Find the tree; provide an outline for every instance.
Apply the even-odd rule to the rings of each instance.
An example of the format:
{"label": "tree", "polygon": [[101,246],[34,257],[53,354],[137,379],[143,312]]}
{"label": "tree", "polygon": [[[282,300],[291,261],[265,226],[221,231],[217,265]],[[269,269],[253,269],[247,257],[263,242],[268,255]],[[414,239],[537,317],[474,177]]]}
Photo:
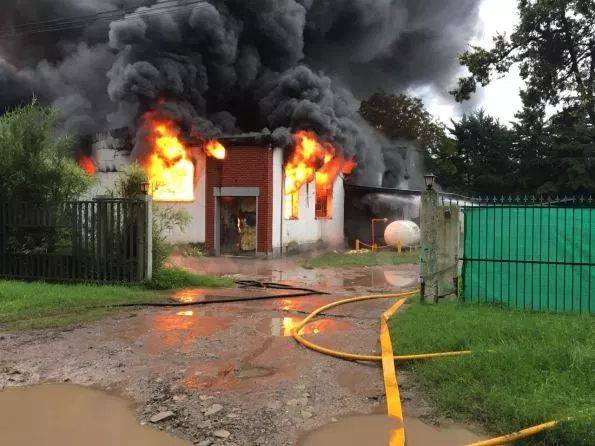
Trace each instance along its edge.
{"label": "tree", "polygon": [[515,192],[517,165],[514,160],[513,143],[513,132],[503,125],[496,119],[486,114],[482,109],[469,115],[464,115],[459,122],[452,121],[452,126],[449,130],[454,139],[454,150],[441,161],[442,166],[447,161],[450,167],[451,175],[438,174],[440,183],[446,189],[465,194],[498,194]]}
{"label": "tree", "polygon": [[389,138],[394,139],[402,139],[416,142],[424,150],[430,153],[437,152],[445,141],[446,137],[444,126],[436,122],[432,116],[425,108],[421,99],[402,94],[396,95],[380,91],[375,93],[367,100],[362,102],[360,109],[360,114],[379,131]]}
{"label": "tree", "polygon": [[39,105],[35,100],[30,104],[10,111],[0,117],[0,201],[25,201],[58,202],[77,198],[87,190],[92,183],[92,179],[72,158],[72,143],[70,139],[55,136],[56,113],[52,109]]}
{"label": "tree", "polygon": [[539,193],[555,194],[592,194],[595,189],[595,135],[595,129],[590,123],[590,119],[581,107],[570,108],[570,107],[550,118],[546,129],[549,148],[549,152],[545,160],[545,165],[542,173],[544,180],[538,190]]}
{"label": "tree", "polygon": [[[375,93],[367,100],[361,103],[360,114],[375,128],[391,140],[404,140],[421,152],[429,169],[433,169],[439,176],[452,174],[454,170],[448,159],[448,155],[454,151],[453,141],[447,137],[445,126],[437,122],[425,108],[421,99],[402,94],[396,95],[380,91]],[[402,161],[402,154],[398,152],[399,146],[386,147],[383,154],[388,166],[395,166]],[[399,176],[390,170],[385,173],[382,184],[388,187],[395,187]]]}
{"label": "tree", "polygon": [[[474,47],[460,56],[460,62],[470,70],[470,76],[459,79],[459,86],[451,92],[459,102],[468,99],[479,84],[486,86],[494,77],[506,74],[512,65],[518,65],[527,87],[521,93],[524,109],[516,115],[517,121],[514,125],[514,151],[512,155],[518,166],[517,184],[519,192],[553,194],[593,193],[595,184],[595,5],[592,0],[518,0],[520,22],[511,35],[496,35],[492,49]],[[546,105],[553,106],[556,110],[551,117],[546,118]]]}
{"label": "tree", "polygon": [[470,76],[459,79],[459,87],[451,92],[458,101],[467,100],[476,89],[478,83],[485,86],[496,76],[506,74],[512,65],[516,64],[520,65],[520,73],[527,85],[526,93],[534,98],[533,104],[547,104],[583,110],[588,118],[589,125],[595,127],[595,3],[591,0],[519,0],[518,5],[520,22],[509,38],[505,35],[497,35],[494,39],[494,48],[487,50],[477,46],[459,56],[461,63],[469,69]]}

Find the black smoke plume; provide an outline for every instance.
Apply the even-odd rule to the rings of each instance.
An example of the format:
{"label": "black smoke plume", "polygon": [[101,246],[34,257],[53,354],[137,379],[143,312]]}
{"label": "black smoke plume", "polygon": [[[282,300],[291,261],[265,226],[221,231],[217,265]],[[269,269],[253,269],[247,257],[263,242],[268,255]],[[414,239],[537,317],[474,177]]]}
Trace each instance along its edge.
{"label": "black smoke plume", "polygon": [[[191,0],[4,0],[0,29],[5,32],[15,26],[15,33],[0,40],[0,112],[30,99],[32,95],[59,109],[65,131],[80,135],[124,126],[140,132],[144,112],[154,109],[176,120],[182,127],[213,136],[224,133],[270,130],[279,144],[287,143],[291,132],[300,129],[315,130],[321,137],[331,140],[348,155],[355,156],[358,164],[354,182],[380,186],[386,171],[401,172],[400,157],[385,156],[390,145],[362,120],[358,113],[359,98],[379,88],[396,92],[427,84],[446,92],[457,70],[457,54],[473,34],[480,0],[209,0],[201,3]],[[51,33],[26,33],[18,25],[91,14],[119,8],[127,13],[113,20],[90,22],[79,28],[65,27]],[[144,150],[140,142],[134,150]]]}

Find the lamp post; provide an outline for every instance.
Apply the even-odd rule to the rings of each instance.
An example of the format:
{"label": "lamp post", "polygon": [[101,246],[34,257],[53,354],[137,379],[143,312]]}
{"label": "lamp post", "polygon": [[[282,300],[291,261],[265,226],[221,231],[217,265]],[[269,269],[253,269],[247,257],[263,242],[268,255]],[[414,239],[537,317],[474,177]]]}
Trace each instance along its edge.
{"label": "lamp post", "polygon": [[140,185],[140,191],[142,195],[148,195],[149,193],[150,183],[147,181],[142,181]]}
{"label": "lamp post", "polygon": [[436,176],[432,173],[428,173],[424,175],[424,178],[427,190],[432,190],[434,186],[434,184],[436,180]]}

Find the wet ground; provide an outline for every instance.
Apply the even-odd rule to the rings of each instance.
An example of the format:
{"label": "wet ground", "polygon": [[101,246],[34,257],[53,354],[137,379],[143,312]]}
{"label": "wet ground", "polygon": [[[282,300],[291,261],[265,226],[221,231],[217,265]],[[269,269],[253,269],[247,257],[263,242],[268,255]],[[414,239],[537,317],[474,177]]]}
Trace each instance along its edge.
{"label": "wet ground", "polygon": [[[192,307],[125,311],[84,327],[67,330],[52,330],[20,334],[0,334],[0,388],[52,382],[92,386],[127,399],[137,407],[136,416],[142,422],[196,444],[257,445],[294,445],[298,442],[316,441],[316,432],[310,438],[304,434],[328,425],[332,436],[333,426],[352,414],[382,414],[384,410],[384,391],[380,369],[375,365],[344,362],[299,347],[289,335],[291,328],[309,312],[340,297],[381,292],[391,292],[416,286],[418,273],[416,265],[381,267],[308,270],[300,267],[295,258],[276,261],[241,259],[179,259],[175,261],[191,269],[243,278],[298,284],[331,292],[330,296],[286,297],[273,300],[221,303]],[[378,317],[391,303],[387,301],[372,301],[344,306],[333,310],[307,328],[307,336],[324,345],[355,352],[378,352]],[[418,420],[436,420],[430,408],[419,396],[407,375],[400,372],[408,428],[417,425],[437,429]],[[182,302],[267,293],[263,291],[229,290],[187,290],[175,296]],[[411,438],[409,446],[448,444],[448,438],[459,440],[460,431],[445,429],[440,442]],[[0,413],[7,407],[0,398]],[[346,444],[333,440],[329,444]],[[159,414],[168,416],[158,421]]]}

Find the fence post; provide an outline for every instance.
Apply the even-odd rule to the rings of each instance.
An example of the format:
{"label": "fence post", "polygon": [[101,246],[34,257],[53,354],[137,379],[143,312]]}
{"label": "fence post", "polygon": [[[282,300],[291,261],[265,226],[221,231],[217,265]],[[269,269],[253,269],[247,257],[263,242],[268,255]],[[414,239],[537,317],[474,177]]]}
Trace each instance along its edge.
{"label": "fence post", "polygon": [[152,222],[153,218],[152,213],[152,198],[148,195],[142,195],[138,197],[143,201],[143,213],[141,216],[141,232],[144,242],[142,245],[142,260],[139,264],[139,277],[148,281],[152,279],[153,262],[152,255]]}
{"label": "fence post", "polygon": [[422,285],[421,290],[421,301],[428,303],[436,303],[438,292],[438,282],[436,274],[438,270],[437,248],[438,228],[439,221],[438,214],[439,210],[438,201],[438,193],[432,189],[428,189],[422,192],[420,214],[421,242],[420,276]]}

